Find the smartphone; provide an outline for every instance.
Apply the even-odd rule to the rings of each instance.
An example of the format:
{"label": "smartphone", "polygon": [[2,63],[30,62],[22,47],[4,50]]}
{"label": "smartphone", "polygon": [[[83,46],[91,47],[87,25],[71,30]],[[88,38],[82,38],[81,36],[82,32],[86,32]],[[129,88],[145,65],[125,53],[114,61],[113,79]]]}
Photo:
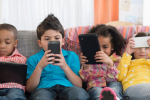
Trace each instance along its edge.
{"label": "smartphone", "polygon": [[[49,41],[48,44],[48,50],[51,50],[50,54],[51,53],[56,54],[60,54],[60,41]],[[59,57],[55,57],[55,59],[59,59]],[[53,62],[56,63],[60,63],[57,61]],[[52,57],[51,55],[50,57]]]}
{"label": "smartphone", "polygon": [[145,36],[147,37],[135,37],[133,38],[135,42],[135,47],[134,48],[147,47],[149,47],[147,40],[150,38],[150,36]]}
{"label": "smartphone", "polygon": [[83,55],[87,57],[88,62],[85,63],[88,64],[102,64],[102,62],[96,62],[95,58],[94,60],[95,57],[93,56],[95,56],[97,51],[100,51],[100,47],[97,34],[91,33],[87,33],[89,34],[81,34],[78,36],[81,49],[81,50],[83,54]]}

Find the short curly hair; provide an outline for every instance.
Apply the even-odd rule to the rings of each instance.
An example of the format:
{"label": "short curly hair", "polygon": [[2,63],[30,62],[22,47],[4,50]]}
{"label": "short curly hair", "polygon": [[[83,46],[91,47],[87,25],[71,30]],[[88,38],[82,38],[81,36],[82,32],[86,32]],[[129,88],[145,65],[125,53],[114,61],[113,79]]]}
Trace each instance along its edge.
{"label": "short curly hair", "polygon": [[113,26],[108,25],[108,26],[104,24],[101,24],[97,25],[91,29],[88,33],[95,33],[99,36],[108,37],[110,37],[111,41],[111,45],[112,44],[114,49],[111,53],[111,54],[116,53],[116,54],[121,56],[121,51],[125,46],[126,43],[125,40],[119,31]]}
{"label": "short curly hair", "polygon": [[50,29],[57,31],[61,33],[63,38],[64,38],[64,29],[59,20],[52,14],[51,14],[47,16],[38,26],[36,30],[38,39],[41,40],[41,37],[45,32],[46,31]]}
{"label": "short curly hair", "polygon": [[0,24],[0,30],[5,30],[13,32],[15,39],[16,41],[18,32],[17,29],[15,28],[16,27],[10,24],[4,23],[5,24]]}

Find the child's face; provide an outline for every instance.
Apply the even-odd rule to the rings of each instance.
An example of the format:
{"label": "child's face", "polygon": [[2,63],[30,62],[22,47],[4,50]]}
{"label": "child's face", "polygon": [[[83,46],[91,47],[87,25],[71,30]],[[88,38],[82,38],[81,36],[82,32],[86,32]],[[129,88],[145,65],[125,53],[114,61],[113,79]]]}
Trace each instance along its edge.
{"label": "child's face", "polygon": [[112,49],[113,49],[111,44],[110,37],[108,37],[98,36],[99,43],[101,51],[102,51],[108,55],[109,56],[110,56]]}
{"label": "child's face", "polygon": [[150,53],[150,48],[148,47],[144,48],[139,48],[135,51],[134,51],[133,55],[134,54],[135,59],[146,58],[144,59],[149,59],[150,58],[148,54]]}
{"label": "child's face", "polygon": [[43,48],[45,52],[47,49],[48,51],[48,41],[60,41],[60,46],[61,48],[63,44],[64,46],[64,39],[62,37],[61,33],[58,31],[52,30],[50,29],[46,31],[45,32],[41,37],[41,38],[42,39],[37,41],[39,46]]}
{"label": "child's face", "polygon": [[14,48],[17,47],[18,40],[15,40],[15,38],[13,32],[6,30],[0,30],[0,57],[3,56],[10,56],[13,52]]}

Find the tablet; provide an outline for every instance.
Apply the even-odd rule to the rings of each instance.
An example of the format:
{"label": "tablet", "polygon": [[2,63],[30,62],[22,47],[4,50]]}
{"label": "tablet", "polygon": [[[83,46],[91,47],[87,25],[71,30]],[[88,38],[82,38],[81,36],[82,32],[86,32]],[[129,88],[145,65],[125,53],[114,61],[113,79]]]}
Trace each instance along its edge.
{"label": "tablet", "polygon": [[24,86],[26,85],[26,79],[27,69],[27,65],[25,64],[18,63],[8,62],[4,62],[0,61],[0,83],[1,83],[11,82],[18,83]]}
{"label": "tablet", "polygon": [[100,51],[100,48],[97,34],[91,33],[87,33],[89,34],[81,34],[78,36],[81,49],[81,50],[83,54],[83,55],[87,57],[88,62],[85,63],[88,64],[102,64],[102,62],[96,62],[95,58],[94,60],[95,57],[93,56],[95,56],[97,51]]}
{"label": "tablet", "polygon": [[149,47],[147,40],[150,38],[150,36],[146,36],[144,37],[135,37],[133,38],[135,43],[135,44],[134,48],[147,47]]}

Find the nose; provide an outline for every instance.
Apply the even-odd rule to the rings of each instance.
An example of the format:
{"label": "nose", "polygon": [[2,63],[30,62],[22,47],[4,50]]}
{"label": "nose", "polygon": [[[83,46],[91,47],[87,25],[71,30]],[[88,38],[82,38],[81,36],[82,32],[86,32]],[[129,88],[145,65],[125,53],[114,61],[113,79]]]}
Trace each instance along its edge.
{"label": "nose", "polygon": [[140,48],[141,53],[144,53],[145,52],[145,48]]}
{"label": "nose", "polygon": [[4,49],[5,48],[5,44],[4,43],[0,43],[0,49]]}
{"label": "nose", "polygon": [[51,38],[50,41],[55,41],[55,39],[53,38]]}

